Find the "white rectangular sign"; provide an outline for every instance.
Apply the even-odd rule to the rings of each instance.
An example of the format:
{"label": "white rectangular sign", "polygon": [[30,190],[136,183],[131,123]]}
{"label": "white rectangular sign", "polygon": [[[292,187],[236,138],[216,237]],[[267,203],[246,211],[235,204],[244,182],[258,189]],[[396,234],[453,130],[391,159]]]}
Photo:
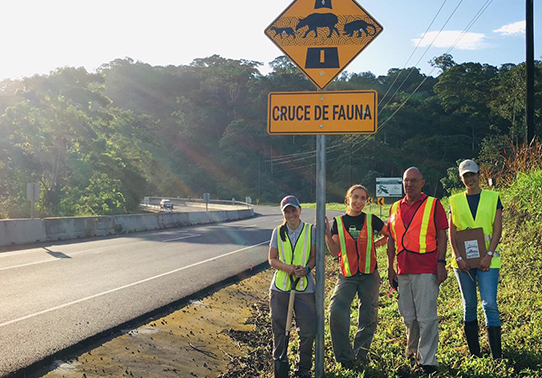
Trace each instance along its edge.
{"label": "white rectangular sign", "polygon": [[376,179],[376,197],[391,197],[400,198],[403,196],[402,191],[402,177],[381,177]]}

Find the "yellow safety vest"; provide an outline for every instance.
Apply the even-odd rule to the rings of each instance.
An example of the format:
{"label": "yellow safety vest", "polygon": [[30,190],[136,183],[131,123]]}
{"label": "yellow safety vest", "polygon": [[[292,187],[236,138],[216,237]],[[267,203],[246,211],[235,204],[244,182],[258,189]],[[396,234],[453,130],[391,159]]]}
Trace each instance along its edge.
{"label": "yellow safety vest", "polygon": [[[280,228],[284,226],[278,226],[276,231],[279,260],[284,263],[287,264],[306,266],[310,258],[312,242],[312,225],[304,222],[302,231],[297,240],[294,250],[292,250],[292,244],[286,232],[286,239],[284,242],[280,235]],[[275,286],[282,291],[289,292],[291,288],[290,276],[284,271],[278,270],[275,277]],[[308,280],[306,276],[300,279],[295,289],[297,291],[305,291],[308,284]]]}
{"label": "yellow safety vest", "polygon": [[[458,231],[464,230],[468,228],[477,228],[482,227],[484,232],[486,248],[489,249],[490,244],[493,233],[493,227],[498,203],[499,193],[494,191],[482,190],[480,195],[480,199],[475,218],[472,215],[465,192],[457,194],[449,198],[451,208],[452,220]],[[497,248],[491,262],[490,268],[501,268],[501,258]],[[452,267],[457,268],[457,262],[452,259]]]}

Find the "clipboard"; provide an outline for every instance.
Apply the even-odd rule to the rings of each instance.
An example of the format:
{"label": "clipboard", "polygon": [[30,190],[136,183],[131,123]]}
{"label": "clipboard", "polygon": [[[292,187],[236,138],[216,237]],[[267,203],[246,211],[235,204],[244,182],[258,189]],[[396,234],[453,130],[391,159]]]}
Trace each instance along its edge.
{"label": "clipboard", "polygon": [[478,268],[481,260],[487,253],[483,228],[472,228],[456,232],[456,243],[460,256],[467,261],[471,268]]}

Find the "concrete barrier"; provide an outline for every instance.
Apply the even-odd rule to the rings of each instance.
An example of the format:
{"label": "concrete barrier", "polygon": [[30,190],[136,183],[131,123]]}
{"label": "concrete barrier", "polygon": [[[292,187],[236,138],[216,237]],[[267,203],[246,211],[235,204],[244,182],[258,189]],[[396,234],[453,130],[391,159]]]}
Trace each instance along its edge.
{"label": "concrete barrier", "polygon": [[39,242],[53,241],[102,236],[180,227],[191,225],[213,223],[248,218],[254,215],[254,209],[219,211],[180,213],[137,214],[113,216],[30,219],[0,220],[0,247],[14,245],[29,244]]}
{"label": "concrete barrier", "polygon": [[77,217],[55,218],[46,218],[43,220],[47,237],[47,240],[52,241],[101,236],[111,235],[115,233],[114,216],[101,216],[99,217]]}
{"label": "concrete barrier", "polygon": [[14,220],[0,220],[0,246],[4,246],[33,243],[46,241],[47,237],[44,222],[42,219],[16,219]]}
{"label": "concrete barrier", "polygon": [[158,215],[158,222],[159,228],[173,228],[186,226],[190,225],[188,213],[162,213]]}
{"label": "concrete barrier", "polygon": [[159,228],[158,218],[158,214],[132,214],[130,215],[123,215],[115,216],[115,229],[118,234],[127,233],[146,231],[157,229]]}
{"label": "concrete barrier", "polygon": [[191,225],[204,224],[211,223],[211,221],[210,212],[190,212],[189,214],[188,212],[190,226]]}

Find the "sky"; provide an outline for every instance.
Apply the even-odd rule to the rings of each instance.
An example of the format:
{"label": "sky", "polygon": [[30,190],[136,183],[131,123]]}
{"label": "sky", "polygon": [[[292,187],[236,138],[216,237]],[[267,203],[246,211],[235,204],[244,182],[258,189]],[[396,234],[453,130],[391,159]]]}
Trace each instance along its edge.
{"label": "sky", "polygon": [[[291,0],[155,0],[151,1],[129,0],[19,0],[0,2],[0,81],[7,78],[16,79],[37,74],[47,74],[59,66],[84,67],[91,72],[103,64],[118,58],[129,58],[153,65],[188,65],[196,58],[203,58],[216,54],[225,58],[253,60],[264,63],[260,70],[264,75],[270,71],[268,63],[283,53],[264,35],[264,31],[290,4]],[[520,63],[525,61],[525,0],[358,0],[359,4],[383,26],[384,31],[345,69],[350,72],[371,72],[376,75],[385,75],[390,68],[419,67],[424,74],[437,76],[440,72],[428,64],[429,59],[449,52],[457,63],[470,62],[487,63],[498,67],[505,63]],[[534,0],[535,27],[535,59],[542,60],[542,0]],[[460,40],[450,49],[461,35]]]}

